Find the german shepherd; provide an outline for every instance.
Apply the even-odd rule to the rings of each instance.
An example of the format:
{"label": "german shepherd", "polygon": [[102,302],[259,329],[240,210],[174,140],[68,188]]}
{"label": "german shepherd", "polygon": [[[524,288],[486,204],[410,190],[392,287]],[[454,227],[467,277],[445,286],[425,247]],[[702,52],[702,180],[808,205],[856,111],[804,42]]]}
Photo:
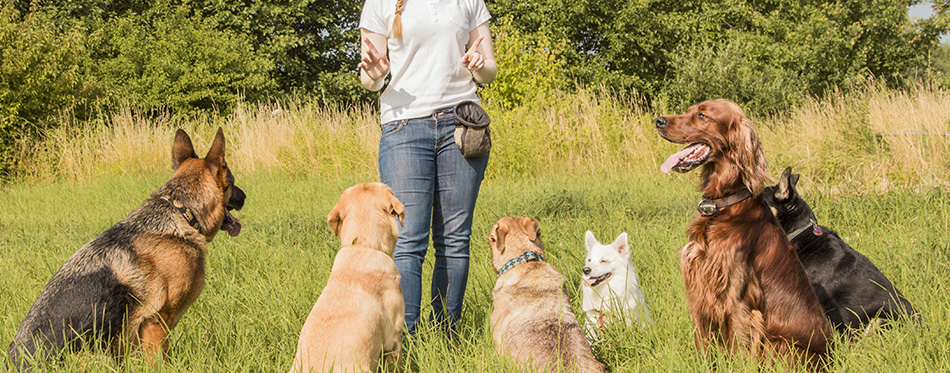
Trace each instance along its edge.
{"label": "german shepherd", "polygon": [[206,246],[221,229],[236,237],[241,229],[240,223],[228,210],[243,208],[245,193],[234,184],[234,178],[225,161],[225,138],[220,127],[207,156],[202,159],[196,155],[190,137],[181,128],[177,131],[172,150],[174,172],[171,180],[153,192],[150,198],[122,220],[79,249],[53,276],[29,311],[14,337],[8,352],[15,368],[22,371],[55,358],[64,352],[86,348],[109,350],[117,359],[138,346],[144,350],[149,362],[160,350],[163,358],[168,348],[168,335],[204,288]]}
{"label": "german shepherd", "polygon": [[853,338],[859,329],[866,328],[869,332],[873,326],[905,316],[919,323],[921,315],[883,273],[865,256],[851,247],[834,231],[817,223],[817,219],[807,202],[801,198],[796,188],[800,175],[791,173],[791,167],[786,167],[777,185],[766,187],[763,195],[788,236],[806,270],[818,298],[833,326],[841,333]]}

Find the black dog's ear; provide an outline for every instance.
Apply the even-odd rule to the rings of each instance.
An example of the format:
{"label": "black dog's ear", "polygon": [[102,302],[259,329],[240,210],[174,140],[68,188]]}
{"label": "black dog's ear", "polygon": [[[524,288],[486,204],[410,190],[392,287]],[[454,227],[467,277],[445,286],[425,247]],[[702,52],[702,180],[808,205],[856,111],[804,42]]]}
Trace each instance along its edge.
{"label": "black dog's ear", "polygon": [[181,163],[190,158],[197,158],[191,139],[185,131],[181,129],[177,129],[175,139],[173,145],[173,170],[177,169]]}
{"label": "black dog's ear", "polygon": [[793,191],[795,191],[795,186],[796,188],[798,182],[800,178],[800,175],[798,174],[793,174],[791,175],[790,176],[790,189]]}
{"label": "black dog's ear", "polygon": [[774,199],[778,201],[785,201],[790,198],[791,194],[791,189],[790,188],[792,184],[790,180],[791,176],[791,167],[786,167],[781,176],[778,184],[776,189],[774,193]]}

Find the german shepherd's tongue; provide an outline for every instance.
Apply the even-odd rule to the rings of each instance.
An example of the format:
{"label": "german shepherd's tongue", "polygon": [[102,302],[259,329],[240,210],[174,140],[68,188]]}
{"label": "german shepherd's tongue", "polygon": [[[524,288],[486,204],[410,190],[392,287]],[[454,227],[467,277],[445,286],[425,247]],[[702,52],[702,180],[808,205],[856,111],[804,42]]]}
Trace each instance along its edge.
{"label": "german shepherd's tongue", "polygon": [[239,235],[241,230],[242,226],[239,220],[228,212],[226,211],[225,219],[227,219],[229,224],[230,230],[229,228],[228,232],[231,237],[235,237]]}

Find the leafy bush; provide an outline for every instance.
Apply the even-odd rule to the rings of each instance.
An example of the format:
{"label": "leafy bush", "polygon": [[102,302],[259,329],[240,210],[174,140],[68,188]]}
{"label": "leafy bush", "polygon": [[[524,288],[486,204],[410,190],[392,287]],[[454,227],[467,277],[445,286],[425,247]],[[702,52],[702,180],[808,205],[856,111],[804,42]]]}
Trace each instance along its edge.
{"label": "leafy bush", "polygon": [[8,3],[0,8],[0,62],[0,109],[0,180],[4,179],[16,162],[13,155],[16,142],[37,131],[43,124],[43,120],[62,111],[85,111],[96,98],[99,91],[94,81],[84,74],[84,70],[90,63],[84,30],[74,24],[68,25],[57,24],[49,13],[41,12],[32,12],[21,18],[13,6]]}
{"label": "leafy bush", "polygon": [[509,25],[511,21],[507,19],[492,27],[496,36],[493,41],[498,69],[498,74],[494,82],[490,83],[481,93],[481,97],[496,106],[506,109],[511,109],[535,98],[568,87],[564,72],[564,63],[560,51],[567,48],[562,45],[557,45],[549,36],[542,34],[527,34]]}
{"label": "leafy bush", "polygon": [[274,62],[255,53],[247,36],[213,29],[201,16],[190,16],[188,8],[178,7],[165,12],[153,20],[137,15],[129,15],[111,19],[93,35],[97,41],[95,56],[99,63],[89,69],[87,73],[97,78],[112,101],[125,101],[138,108],[168,108],[174,111],[205,110],[215,109],[227,112],[246,95],[253,99],[264,96],[276,86],[269,73],[274,69]]}
{"label": "leafy bush", "polygon": [[[878,79],[896,87],[905,87],[913,82],[913,73],[928,65],[926,57],[936,46],[938,35],[948,29],[946,4],[937,4],[938,13],[934,19],[912,23],[907,14],[907,6],[917,2],[912,0],[774,1],[725,0],[707,1],[690,0],[677,2],[648,0],[617,2],[577,0],[489,0],[489,5],[496,16],[514,19],[512,26],[528,34],[542,34],[571,47],[563,52],[566,74],[592,86],[601,84],[619,91],[637,92],[651,99],[662,97],[682,105],[697,98],[732,97],[749,101],[749,112],[765,113],[789,107],[787,99],[802,89],[806,95],[822,96],[829,87],[849,85],[852,80]],[[703,84],[707,82],[712,86],[701,87],[677,85],[683,83]],[[704,63],[709,63],[707,72],[701,71]],[[760,84],[755,86],[736,87],[740,84]]]}

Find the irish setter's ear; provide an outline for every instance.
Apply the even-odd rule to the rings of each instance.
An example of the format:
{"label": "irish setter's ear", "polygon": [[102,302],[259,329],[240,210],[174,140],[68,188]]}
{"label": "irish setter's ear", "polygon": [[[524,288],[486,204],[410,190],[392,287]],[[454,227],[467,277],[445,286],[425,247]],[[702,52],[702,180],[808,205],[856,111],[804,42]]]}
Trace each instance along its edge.
{"label": "irish setter's ear", "polygon": [[727,137],[729,142],[729,154],[742,174],[743,184],[756,196],[760,195],[769,180],[767,173],[768,168],[766,159],[752,122],[742,114],[741,109],[737,108],[738,112],[734,113],[734,117]]}

